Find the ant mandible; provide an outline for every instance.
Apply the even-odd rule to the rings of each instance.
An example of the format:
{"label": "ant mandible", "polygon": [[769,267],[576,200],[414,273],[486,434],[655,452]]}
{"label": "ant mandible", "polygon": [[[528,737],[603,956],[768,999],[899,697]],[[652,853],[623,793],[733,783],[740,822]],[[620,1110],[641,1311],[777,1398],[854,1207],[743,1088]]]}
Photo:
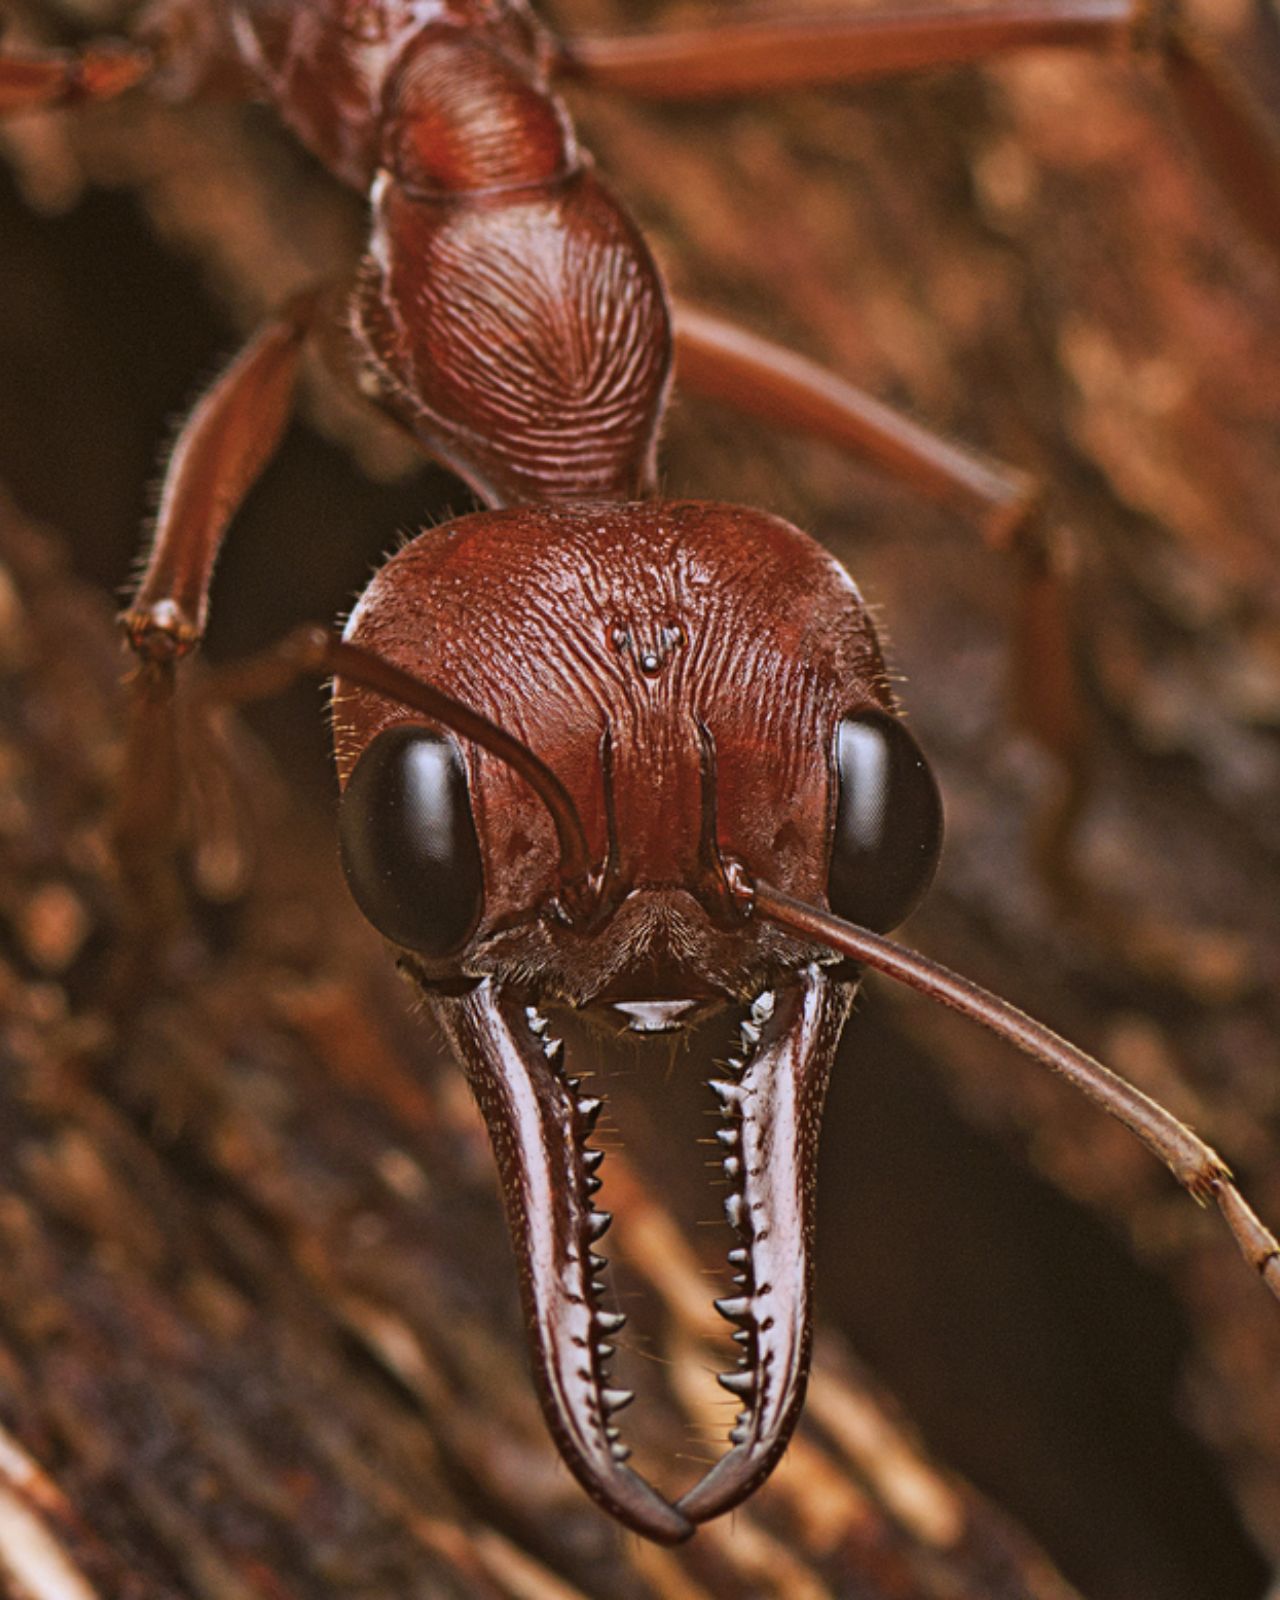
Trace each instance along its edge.
{"label": "ant mandible", "polygon": [[[933,436],[809,363],[668,299],[643,238],[591,169],[550,82],[559,75],[639,94],[686,97],[865,79],[1028,47],[1148,43],[1161,52],[1191,128],[1241,212],[1280,251],[1280,170],[1200,45],[1134,0],[1030,0],[958,10],[868,11],[560,44],[519,0],[162,0],[144,12],[131,42],[0,58],[0,112],[106,98],[140,85],[180,99],[218,88],[265,99],[335,175],[370,196],[369,246],[352,281],[301,296],[258,333],[197,406],[171,455],[149,563],[123,623],[138,658],[136,738],[163,739],[179,664],[204,636],[212,570],[226,526],[281,438],[306,337],[325,333],[328,361],[492,508],[418,535],[373,578],[341,637],[306,628],[260,659],[213,675],[211,691],[232,702],[271,692],[299,673],[333,674],[342,860],[355,898],[433,1010],[469,1075],[498,1157],[541,1405],[565,1461],[598,1504],[642,1535],[674,1543],[749,1496],[781,1458],[803,1402],[811,1336],[813,1188],[817,1133],[831,1062],[863,965],[882,971],[979,1022],[1070,1080],[1136,1133],[1198,1200],[1215,1199],[1243,1251],[1280,1298],[1280,1247],[1241,1198],[1223,1161],[1170,1113],[1007,1003],[885,938],[927,889],[941,845],[942,804],[925,760],[899,717],[870,618],[852,581],[805,533],[744,507],[654,499],[656,445],[674,360],[689,387],[859,451],[1008,540],[1034,525],[1030,483]],[[632,1397],[609,1382],[610,1342],[623,1320],[602,1306],[597,1116],[544,1012],[551,1006],[611,1007],[640,1032],[677,1031],[710,1007],[740,1007],[739,1045],[717,1092],[737,1292],[719,1303],[743,1354],[721,1383],[742,1402],[728,1453],[675,1504],[630,1468],[614,1417]],[[138,859],[157,814],[133,765],[118,832],[123,859]]]}

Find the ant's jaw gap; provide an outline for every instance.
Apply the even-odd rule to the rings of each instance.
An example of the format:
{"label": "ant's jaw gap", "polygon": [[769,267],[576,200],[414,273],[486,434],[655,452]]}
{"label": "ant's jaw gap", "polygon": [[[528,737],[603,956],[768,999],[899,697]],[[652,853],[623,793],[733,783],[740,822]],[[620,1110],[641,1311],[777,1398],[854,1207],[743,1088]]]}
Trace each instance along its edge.
{"label": "ant's jaw gap", "polygon": [[[489,1130],[501,1172],[509,1225],[517,1258],[535,1382],[550,1430],[568,1466],[595,1501],[639,1533],[670,1544],[688,1536],[696,1523],[720,1515],[747,1497],[775,1467],[785,1449],[803,1403],[811,1345],[813,1194],[818,1127],[832,1059],[854,989],[813,964],[757,995],[741,1012],[734,1052],[711,1087],[720,1111],[716,1135],[729,1188],[724,1208],[735,1237],[729,1256],[734,1290],[715,1307],[732,1325],[741,1356],[718,1380],[740,1403],[725,1456],[675,1507],[633,1470],[615,1417],[633,1397],[610,1376],[613,1342],[626,1320],[605,1307],[607,1260],[599,1251],[612,1217],[594,1208],[605,1154],[592,1140],[603,1102],[587,1093],[542,1011],[495,979],[484,979],[463,997],[430,996],[430,1004],[464,1065]],[[705,1001],[620,1001],[642,1031],[669,1031]]]}

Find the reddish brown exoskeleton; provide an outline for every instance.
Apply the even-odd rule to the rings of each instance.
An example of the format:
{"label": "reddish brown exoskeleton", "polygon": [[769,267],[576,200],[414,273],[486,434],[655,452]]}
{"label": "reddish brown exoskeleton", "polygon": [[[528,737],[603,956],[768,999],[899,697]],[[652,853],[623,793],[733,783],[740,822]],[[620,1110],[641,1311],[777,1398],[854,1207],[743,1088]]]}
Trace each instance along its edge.
{"label": "reddish brown exoskeleton", "polygon": [[[343,860],[354,895],[454,1041],[488,1123],[503,1180],[541,1401],[563,1457],[595,1500],[639,1533],[673,1542],[747,1497],[781,1457],[803,1400],[810,1336],[812,1195],[817,1131],[828,1072],[861,965],[871,965],[964,1012],[1063,1074],[1136,1132],[1196,1197],[1216,1199],[1243,1250],[1280,1295],[1280,1247],[1248,1209],[1219,1158],[1168,1113],[1005,1003],[885,939],[927,888],[941,841],[941,805],[926,763],[899,719],[868,614],[845,572],[797,528],[743,507],[653,499],[656,442],[676,351],[686,383],[861,451],[1006,536],[1027,522],[1033,497],[1024,481],[927,434],[807,363],[687,310],[674,316],[645,242],[586,162],[549,80],[559,71],[641,93],[692,95],[848,80],[1034,45],[1100,44],[1154,34],[1202,144],[1270,244],[1280,243],[1280,182],[1250,125],[1195,47],[1127,0],[1047,0],[905,16],[864,10],[807,22],[763,21],[706,32],[558,44],[517,0],[167,0],[144,15],[134,44],[0,61],[0,110],[106,96],[143,81],[181,97],[215,84],[266,98],[334,173],[371,196],[370,245],[352,281],[301,298],[258,335],[198,406],[170,461],[155,546],[125,626],[142,663],[139,727],[157,739],[178,663],[202,637],[213,565],[226,523],[280,438],[305,334],[339,325],[348,336],[327,346],[334,364],[494,508],[420,535],[381,569],[339,641],[316,629],[216,681],[228,699],[259,695],[297,671],[334,673]],[[631,1469],[613,1417],[631,1398],[609,1382],[610,1341],[621,1321],[600,1304],[595,1116],[546,1014],[559,1007],[608,1008],[641,1033],[677,1030],[710,1008],[736,1009],[740,1044],[717,1084],[738,1293],[719,1303],[742,1348],[740,1367],[720,1380],[743,1403],[726,1456],[674,1505]]]}

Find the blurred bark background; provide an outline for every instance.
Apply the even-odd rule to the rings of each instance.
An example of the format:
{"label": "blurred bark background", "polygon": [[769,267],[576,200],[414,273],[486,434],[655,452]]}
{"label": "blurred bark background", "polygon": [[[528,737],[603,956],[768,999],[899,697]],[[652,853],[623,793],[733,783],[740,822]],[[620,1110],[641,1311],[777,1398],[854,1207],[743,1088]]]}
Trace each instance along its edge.
{"label": "blurred bark background", "polygon": [[[102,832],[121,736],[111,596],[127,578],[161,445],[198,386],[266,310],[358,249],[362,212],[255,107],[166,108],[138,96],[111,108],[0,126],[0,478],[13,498],[0,517],[0,1007],[0,1561],[40,1552],[39,1525],[99,1596],[1061,1596],[1070,1592],[1019,1525],[1095,1600],[1255,1600],[1280,1554],[1280,1320],[1214,1217],[1198,1212],[1121,1129],[964,1024],[872,983],[851,1028],[828,1110],[820,1191],[821,1368],[798,1447],[757,1502],[672,1555],[617,1534],[558,1467],[532,1402],[490,1155],[466,1093],[337,883],[321,695],[309,688],[255,715],[261,864],[247,900],[195,908],[153,993],[123,1022],[104,1017],[97,996],[121,928]],[[1062,915],[1027,866],[1029,831],[1051,772],[1008,718],[1004,672],[1011,575],[969,530],[833,454],[687,400],[675,408],[664,453],[669,490],[757,503],[795,519],[837,550],[883,615],[912,721],[941,771],[951,832],[938,888],[909,931],[921,946],[1033,1010],[1162,1098],[1223,1150],[1265,1218],[1280,1222],[1280,340],[1280,269],[1255,255],[1190,159],[1154,70],[1142,62],[1046,54],[904,84],[694,109],[636,107],[575,94],[585,141],[640,216],[679,292],[805,350],[932,424],[1040,475],[1077,558],[1081,668],[1098,725],[1099,785],[1081,832],[1085,873],[1166,935],[1158,962]],[[343,608],[397,533],[467,507],[466,492],[316,383],[282,454],[239,521],[218,581],[210,654],[223,658]],[[623,1294],[638,1293],[632,1361],[641,1462],[705,1452],[723,1416],[710,1400],[707,1309],[723,1254],[694,1141],[706,1099],[699,1062],[635,1056],[614,1069],[621,1156],[605,1164]],[[1231,0],[1205,0],[1203,20],[1264,101],[1280,106],[1280,43],[1271,14]],[[559,0],[551,19],[566,31],[734,14],[733,4]],[[117,15],[99,3],[16,10],[22,37],[75,37]],[[80,1595],[48,1549],[13,1592]],[[689,1128],[682,1153],[647,1129]]]}

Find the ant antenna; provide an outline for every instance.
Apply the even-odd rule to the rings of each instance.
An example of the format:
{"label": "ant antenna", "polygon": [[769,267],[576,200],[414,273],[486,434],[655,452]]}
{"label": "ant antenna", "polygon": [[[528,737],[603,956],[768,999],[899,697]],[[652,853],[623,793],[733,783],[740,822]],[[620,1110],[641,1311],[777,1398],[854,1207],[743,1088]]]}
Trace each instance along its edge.
{"label": "ant antenna", "polygon": [[599,893],[585,831],[575,803],[560,778],[522,742],[467,704],[361,647],[343,641],[322,627],[305,624],[262,655],[213,673],[205,691],[211,698],[236,702],[260,698],[279,692],[301,674],[332,675],[406,705],[451,729],[512,767],[542,801],[555,827],[560,853],[561,893],[574,920],[589,916]]}
{"label": "ant antenna", "polygon": [[1246,1259],[1258,1270],[1270,1291],[1280,1300],[1280,1243],[1262,1224],[1234,1184],[1231,1172],[1218,1154],[1172,1114],[1102,1064],[1008,1002],[925,957],[875,933],[792,898],[762,883],[740,897],[758,916],[882,972],[975,1021],[1066,1078],[1110,1115],[1122,1122],[1158,1157],[1200,1205],[1215,1200]]}

